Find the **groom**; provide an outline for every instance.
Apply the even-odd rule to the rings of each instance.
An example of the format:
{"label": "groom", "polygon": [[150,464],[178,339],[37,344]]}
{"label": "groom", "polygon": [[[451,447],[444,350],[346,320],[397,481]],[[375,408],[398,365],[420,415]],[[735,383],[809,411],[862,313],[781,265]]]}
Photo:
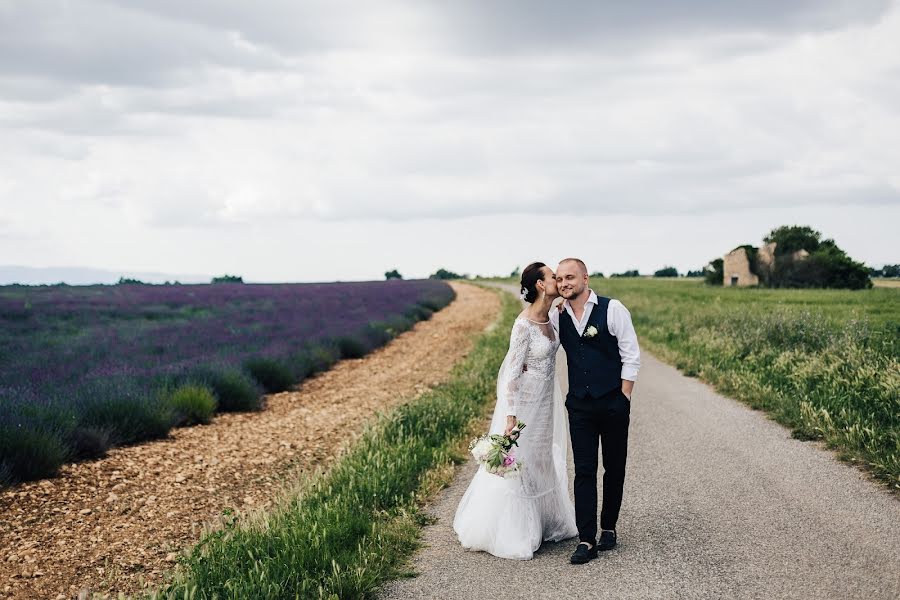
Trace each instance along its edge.
{"label": "groom", "polygon": [[[597,296],[588,286],[588,272],[584,262],[576,258],[567,258],[559,264],[556,274],[558,292],[565,300],[558,311],[551,311],[551,317],[567,356],[569,388],[566,400],[575,469],[574,485],[576,520],[580,542],[570,560],[574,564],[583,564],[596,557],[598,550],[611,550],[617,543],[615,528],[622,500],[625,472],[631,395],[640,364],[640,351],[629,311],[617,300]],[[602,449],[603,475],[603,499],[600,519],[601,535],[597,542],[597,492],[598,446]]]}

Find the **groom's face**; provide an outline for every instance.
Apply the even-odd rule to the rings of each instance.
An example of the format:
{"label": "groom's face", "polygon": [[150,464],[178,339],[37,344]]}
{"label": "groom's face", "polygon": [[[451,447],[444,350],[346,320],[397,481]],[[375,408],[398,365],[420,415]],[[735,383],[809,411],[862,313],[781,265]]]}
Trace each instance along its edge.
{"label": "groom's face", "polygon": [[587,273],[582,271],[578,263],[571,261],[567,261],[559,264],[556,272],[557,286],[558,291],[561,296],[566,299],[572,299],[583,293],[587,286],[588,280]]}

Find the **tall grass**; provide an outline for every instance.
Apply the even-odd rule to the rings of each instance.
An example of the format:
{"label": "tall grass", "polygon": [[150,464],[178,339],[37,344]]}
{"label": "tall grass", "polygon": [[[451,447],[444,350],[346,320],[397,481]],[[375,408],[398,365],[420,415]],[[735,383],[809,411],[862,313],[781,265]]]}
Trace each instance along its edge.
{"label": "tall grass", "polygon": [[724,393],[770,413],[778,421],[792,428],[798,437],[823,440],[844,458],[861,464],[895,489],[900,489],[900,290],[879,288],[855,291],[819,290],[776,290],[723,288],[682,281],[603,279],[590,282],[598,293],[620,298],[630,310],[642,345],[687,374],[707,381]]}
{"label": "tall grass", "polygon": [[513,297],[504,293],[501,325],[482,335],[467,358],[456,366],[448,382],[385,415],[363,432],[331,470],[308,484],[303,491],[284,500],[271,514],[244,522],[231,515],[224,528],[208,535],[183,559],[173,582],[153,596],[157,598],[182,599],[371,598],[383,582],[401,575],[403,562],[416,548],[420,519],[417,501],[430,472],[455,459],[459,443],[476,418],[483,417],[486,404],[493,396],[496,374],[507,347],[509,326],[521,307]]}

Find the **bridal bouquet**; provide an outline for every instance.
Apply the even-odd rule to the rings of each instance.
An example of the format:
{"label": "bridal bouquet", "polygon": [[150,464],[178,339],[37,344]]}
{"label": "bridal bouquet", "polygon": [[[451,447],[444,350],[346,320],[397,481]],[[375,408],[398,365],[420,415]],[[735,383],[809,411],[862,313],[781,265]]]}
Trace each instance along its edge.
{"label": "bridal bouquet", "polygon": [[523,466],[522,462],[517,460],[513,447],[518,445],[517,441],[526,424],[519,420],[516,425],[508,435],[495,434],[491,435],[486,435],[473,439],[469,445],[469,449],[476,461],[485,467],[488,472],[503,477],[516,477]]}

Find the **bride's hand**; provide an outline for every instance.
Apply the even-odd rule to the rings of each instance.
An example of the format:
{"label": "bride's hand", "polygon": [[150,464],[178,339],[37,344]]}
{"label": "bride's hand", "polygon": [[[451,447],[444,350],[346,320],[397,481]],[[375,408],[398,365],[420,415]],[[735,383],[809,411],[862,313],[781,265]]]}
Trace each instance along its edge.
{"label": "bride's hand", "polygon": [[507,416],[507,421],[506,428],[503,434],[508,436],[515,427],[517,423],[517,419],[516,416]]}

